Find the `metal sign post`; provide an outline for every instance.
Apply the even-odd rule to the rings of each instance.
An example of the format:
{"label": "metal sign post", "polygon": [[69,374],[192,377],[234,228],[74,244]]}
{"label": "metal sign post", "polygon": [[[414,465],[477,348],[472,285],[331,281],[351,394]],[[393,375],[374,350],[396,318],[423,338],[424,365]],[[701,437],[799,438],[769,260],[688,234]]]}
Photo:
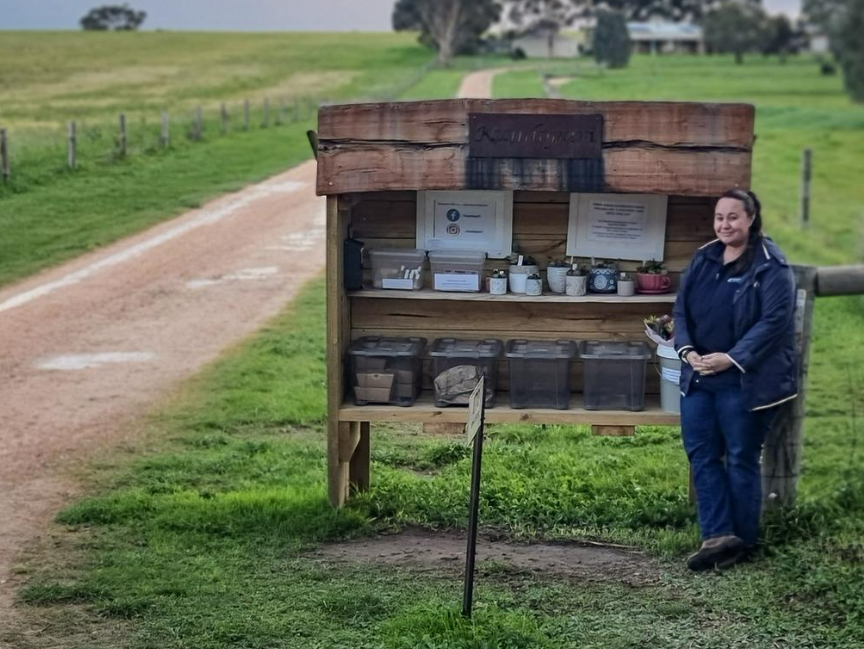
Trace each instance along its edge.
{"label": "metal sign post", "polygon": [[472,613],[478,520],[484,422],[485,418],[485,377],[481,377],[469,400],[468,416],[465,430],[468,443],[474,442],[469,508],[469,519],[462,615],[469,619]]}

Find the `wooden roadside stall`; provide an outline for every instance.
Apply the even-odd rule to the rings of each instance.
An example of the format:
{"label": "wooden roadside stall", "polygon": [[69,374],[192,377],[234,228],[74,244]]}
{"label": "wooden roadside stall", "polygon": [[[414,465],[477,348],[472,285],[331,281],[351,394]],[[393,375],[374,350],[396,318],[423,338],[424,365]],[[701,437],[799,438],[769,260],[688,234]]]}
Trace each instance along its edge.
{"label": "wooden roadside stall", "polygon": [[[441,101],[327,106],[319,111],[317,192],[327,196],[327,338],[329,498],[334,507],[344,504],[352,487],[362,490],[369,486],[370,426],[373,422],[465,423],[466,409],[433,405],[427,355],[424,360],[423,392],[411,408],[394,405],[356,405],[347,398],[345,363],[348,345],[362,336],[418,336],[430,341],[442,337],[556,340],[644,340],[643,317],[671,312],[679,277],[697,248],[713,238],[713,205],[725,189],[750,187],[754,108],[743,104],[462,99]],[[347,291],[343,279],[343,245],[348,236],[362,241],[367,249],[418,248],[418,192],[434,191],[490,190],[512,192],[512,247],[519,253],[536,257],[540,266],[566,255],[572,196],[590,194],[663,196],[665,205],[662,258],[673,284],[671,293],[626,297],[590,293],[583,296],[468,293],[371,289],[365,258],[363,290]],[[486,412],[487,423],[591,424],[596,434],[631,434],[637,425],[677,425],[680,417],[660,410],[658,373],[648,367],[644,410],[587,410],[582,407],[582,366],[574,362],[572,380],[573,399],[571,409],[511,409],[506,393],[510,385],[504,359],[499,372],[497,405]],[[621,259],[617,268],[632,272],[641,262]],[[507,267],[500,259],[488,259],[485,270]]]}

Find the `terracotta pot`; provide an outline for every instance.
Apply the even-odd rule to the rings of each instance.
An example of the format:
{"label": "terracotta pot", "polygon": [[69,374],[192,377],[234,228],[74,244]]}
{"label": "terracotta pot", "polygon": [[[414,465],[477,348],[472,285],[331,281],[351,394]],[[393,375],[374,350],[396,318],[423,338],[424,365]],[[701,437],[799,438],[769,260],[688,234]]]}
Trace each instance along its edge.
{"label": "terracotta pot", "polygon": [[667,275],[647,273],[637,273],[637,284],[638,290],[643,291],[658,292],[667,291],[671,285],[671,280]]}

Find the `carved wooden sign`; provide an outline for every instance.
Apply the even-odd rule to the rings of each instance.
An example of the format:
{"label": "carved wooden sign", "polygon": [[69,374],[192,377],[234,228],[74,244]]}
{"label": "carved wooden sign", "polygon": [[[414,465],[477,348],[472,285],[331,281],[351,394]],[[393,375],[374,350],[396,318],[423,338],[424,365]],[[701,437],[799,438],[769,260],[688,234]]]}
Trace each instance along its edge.
{"label": "carved wooden sign", "polygon": [[528,158],[551,159],[598,159],[602,155],[603,119],[601,115],[595,114],[586,115],[487,113],[469,113],[469,156],[475,158]]}

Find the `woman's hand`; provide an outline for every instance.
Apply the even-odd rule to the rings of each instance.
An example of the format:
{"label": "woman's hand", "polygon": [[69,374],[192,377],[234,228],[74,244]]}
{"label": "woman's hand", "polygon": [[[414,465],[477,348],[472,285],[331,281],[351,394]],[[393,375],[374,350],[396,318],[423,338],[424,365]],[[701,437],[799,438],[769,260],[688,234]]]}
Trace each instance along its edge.
{"label": "woman's hand", "polygon": [[[713,353],[702,356],[695,354],[688,355],[688,359],[696,372],[697,371],[702,375],[713,375],[724,371],[732,367],[732,362],[726,353]],[[697,361],[694,357],[699,357]]]}

